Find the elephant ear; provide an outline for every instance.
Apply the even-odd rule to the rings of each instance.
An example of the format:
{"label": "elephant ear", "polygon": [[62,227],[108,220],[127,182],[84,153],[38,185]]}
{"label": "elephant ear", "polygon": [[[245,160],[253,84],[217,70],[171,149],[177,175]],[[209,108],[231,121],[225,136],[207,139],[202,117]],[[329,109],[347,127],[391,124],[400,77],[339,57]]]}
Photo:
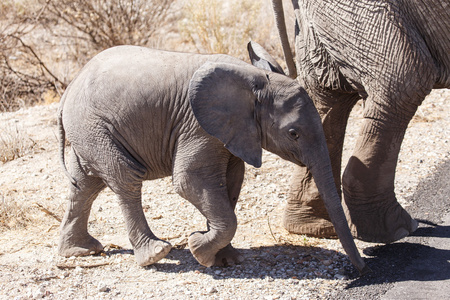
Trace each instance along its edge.
{"label": "elephant ear", "polygon": [[220,140],[231,153],[253,166],[260,167],[262,163],[261,131],[255,117],[255,106],[257,101],[257,96],[268,83],[265,73],[252,66],[207,62],[196,71],[190,81],[188,95],[193,112],[201,127],[209,134]]}
{"label": "elephant ear", "polygon": [[265,70],[274,72],[285,75],[285,74],[282,68],[272,56],[259,44],[255,42],[250,41],[247,46],[248,51],[251,62],[254,66]]}

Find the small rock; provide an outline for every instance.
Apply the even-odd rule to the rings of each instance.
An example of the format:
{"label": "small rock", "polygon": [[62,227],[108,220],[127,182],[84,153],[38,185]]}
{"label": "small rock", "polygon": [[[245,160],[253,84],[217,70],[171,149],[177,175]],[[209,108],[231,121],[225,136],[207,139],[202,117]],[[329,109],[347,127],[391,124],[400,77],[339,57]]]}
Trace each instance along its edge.
{"label": "small rock", "polygon": [[69,272],[68,271],[64,271],[61,275],[57,276],[61,279],[63,279],[69,276]]}
{"label": "small rock", "polygon": [[338,274],[334,275],[334,278],[340,280],[346,280],[347,278],[347,276],[341,274]]}
{"label": "small rock", "polygon": [[100,282],[97,287],[99,292],[106,292],[110,289],[107,286],[104,282]]}
{"label": "small rock", "polygon": [[323,260],[322,263],[324,266],[328,266],[332,264],[332,261],[330,260]]}
{"label": "small rock", "polygon": [[210,287],[207,291],[208,295],[209,294],[217,293],[219,291],[214,287]]}
{"label": "small rock", "polygon": [[150,271],[152,273],[157,271],[157,267],[155,265],[151,265],[146,267],[148,271]]}
{"label": "small rock", "polygon": [[38,288],[33,294],[33,298],[36,299],[40,299],[44,297],[46,293],[45,289],[42,286]]}

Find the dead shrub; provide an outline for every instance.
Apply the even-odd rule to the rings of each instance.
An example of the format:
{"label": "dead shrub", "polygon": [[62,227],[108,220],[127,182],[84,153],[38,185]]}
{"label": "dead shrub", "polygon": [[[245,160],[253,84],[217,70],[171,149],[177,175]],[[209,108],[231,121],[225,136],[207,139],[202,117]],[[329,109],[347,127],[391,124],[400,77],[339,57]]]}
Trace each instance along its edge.
{"label": "dead shrub", "polygon": [[173,13],[170,9],[174,1],[166,0],[74,0],[25,0],[21,1],[4,1],[0,5],[0,111],[13,111],[25,106],[48,101],[48,95],[56,95],[56,100],[79,69],[96,53],[106,48],[122,44],[147,45],[152,37],[170,24]]}
{"label": "dead shrub", "polygon": [[40,102],[42,94],[49,90],[57,91],[65,88],[65,83],[60,80],[52,71],[42,58],[46,50],[37,46],[37,42],[41,41],[40,36],[35,34],[42,28],[39,21],[44,9],[32,0],[22,2],[10,1],[2,4],[5,11],[0,12],[0,111],[11,111]]}
{"label": "dead shrub", "polygon": [[59,33],[61,37],[73,39],[79,43],[86,42],[91,52],[97,52],[110,47],[120,45],[147,45],[152,37],[169,25],[173,14],[171,7],[174,1],[167,0],[76,0],[38,0],[43,6],[46,5],[46,10],[42,17],[46,19],[47,27],[58,25],[70,29],[70,31]]}

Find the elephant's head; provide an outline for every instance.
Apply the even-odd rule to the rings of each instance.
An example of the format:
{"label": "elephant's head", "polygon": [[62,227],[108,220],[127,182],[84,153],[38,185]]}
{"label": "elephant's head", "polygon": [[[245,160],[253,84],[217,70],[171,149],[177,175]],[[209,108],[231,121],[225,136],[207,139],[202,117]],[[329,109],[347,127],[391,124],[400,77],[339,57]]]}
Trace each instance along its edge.
{"label": "elephant's head", "polygon": [[192,109],[200,125],[206,132],[220,140],[230,152],[256,167],[261,167],[262,148],[274,153],[285,159],[297,164],[305,165],[310,168],[334,226],[344,248],[354,265],[363,273],[369,271],[355,245],[348,226],[334,182],[328,151],[319,115],[308,95],[298,82],[283,75],[257,68],[250,65],[240,65],[208,62],[197,70],[190,81],[189,96]]}

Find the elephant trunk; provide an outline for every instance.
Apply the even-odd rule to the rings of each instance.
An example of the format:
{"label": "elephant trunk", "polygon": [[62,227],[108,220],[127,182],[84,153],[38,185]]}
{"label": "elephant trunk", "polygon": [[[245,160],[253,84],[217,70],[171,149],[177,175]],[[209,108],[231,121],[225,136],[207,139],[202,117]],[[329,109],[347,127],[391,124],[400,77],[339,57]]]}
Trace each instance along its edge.
{"label": "elephant trunk", "polygon": [[356,246],[350,231],[346,217],[342,206],[341,201],[336,189],[334,179],[332,173],[331,165],[328,153],[325,149],[321,155],[321,159],[316,160],[320,162],[309,167],[317,187],[325,205],[327,211],[335,228],[335,230],[344,249],[351,261],[359,271],[361,275],[363,275],[371,271],[369,267],[364,262]]}

